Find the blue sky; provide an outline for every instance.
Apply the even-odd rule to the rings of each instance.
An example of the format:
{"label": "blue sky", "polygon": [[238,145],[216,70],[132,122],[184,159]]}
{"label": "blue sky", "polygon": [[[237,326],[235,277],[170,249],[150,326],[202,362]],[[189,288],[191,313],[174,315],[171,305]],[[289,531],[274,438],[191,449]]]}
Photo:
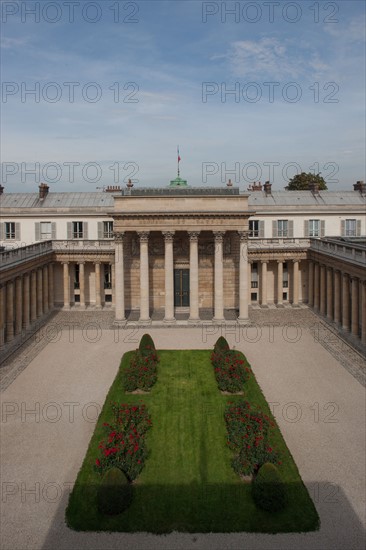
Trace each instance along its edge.
{"label": "blue sky", "polygon": [[[49,182],[53,191],[91,191],[107,185],[123,185],[130,176],[137,186],[166,186],[176,175],[177,143],[180,147],[181,175],[193,186],[218,186],[230,178],[244,190],[254,181],[270,179],[276,189],[281,189],[298,170],[321,172],[331,190],[351,189],[356,180],[365,179],[365,5],[364,1],[309,2],[264,2],[136,1],[60,2],[2,1],[2,103],[1,142],[2,182],[8,192],[35,191],[38,180]],[[33,88],[40,97],[25,92]]]}

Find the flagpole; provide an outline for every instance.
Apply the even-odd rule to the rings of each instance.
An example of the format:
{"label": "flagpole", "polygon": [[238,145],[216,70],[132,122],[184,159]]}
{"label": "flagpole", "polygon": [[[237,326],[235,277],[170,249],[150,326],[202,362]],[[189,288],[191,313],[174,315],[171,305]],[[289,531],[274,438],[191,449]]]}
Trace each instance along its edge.
{"label": "flagpole", "polygon": [[177,173],[179,179],[180,176],[179,161],[180,161],[179,150],[179,144],[177,147]]}

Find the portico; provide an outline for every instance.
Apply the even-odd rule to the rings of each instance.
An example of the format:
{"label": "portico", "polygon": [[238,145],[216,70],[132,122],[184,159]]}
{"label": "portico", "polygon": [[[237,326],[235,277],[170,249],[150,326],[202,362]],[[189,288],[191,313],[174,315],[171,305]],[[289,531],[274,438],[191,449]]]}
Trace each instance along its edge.
{"label": "portico", "polygon": [[146,324],[151,322],[151,311],[163,308],[165,324],[175,324],[177,311],[189,313],[188,322],[195,323],[200,321],[199,309],[213,309],[213,322],[223,322],[225,309],[238,310],[238,320],[245,322],[248,318],[248,219],[250,215],[247,194],[239,195],[238,189],[173,189],[150,189],[128,190],[122,195],[115,196],[114,226],[116,258],[115,283],[116,293],[116,322],[125,322],[126,310],[139,310],[139,323]]}

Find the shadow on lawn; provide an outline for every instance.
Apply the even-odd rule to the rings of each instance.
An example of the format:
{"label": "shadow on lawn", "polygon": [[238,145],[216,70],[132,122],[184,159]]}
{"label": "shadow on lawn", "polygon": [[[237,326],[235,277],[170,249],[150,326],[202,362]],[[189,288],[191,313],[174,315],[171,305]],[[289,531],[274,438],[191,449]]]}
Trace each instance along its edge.
{"label": "shadow on lawn", "polygon": [[[91,531],[148,532],[157,534],[175,531],[195,533],[215,532],[227,533],[234,532],[281,533],[312,531],[318,529],[318,520],[316,512],[309,502],[303,486],[297,483],[287,484],[288,504],[285,510],[272,514],[259,510],[248,497],[251,489],[249,484],[240,483],[236,485],[200,484],[194,482],[189,485],[176,486],[162,485],[146,486],[135,484],[134,489],[134,499],[130,508],[123,514],[113,517],[103,517],[96,511],[96,486],[79,486],[71,499],[67,514],[68,522],[74,530]],[[341,488],[332,483],[311,483],[307,487],[321,517],[322,529],[331,521],[333,531],[338,531],[342,538],[363,540],[362,526]],[[49,533],[50,539],[44,549],[54,547],[52,541],[54,529],[52,526]],[[299,502],[299,490],[304,494],[304,503]],[[336,536],[337,548],[339,544],[339,536]]]}

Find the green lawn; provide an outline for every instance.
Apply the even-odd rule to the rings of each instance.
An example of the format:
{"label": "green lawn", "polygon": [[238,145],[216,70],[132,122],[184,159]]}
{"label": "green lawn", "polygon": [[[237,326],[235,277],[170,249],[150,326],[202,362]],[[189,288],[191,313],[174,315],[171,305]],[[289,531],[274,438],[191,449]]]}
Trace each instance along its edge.
{"label": "green lawn", "polygon": [[[284,511],[272,514],[257,509],[252,501],[250,485],[242,482],[231,467],[232,451],[226,446],[226,430],[223,413],[228,401],[236,401],[244,396],[224,396],[218,390],[210,360],[211,350],[176,351],[159,351],[158,380],[149,394],[139,395],[124,394],[121,383],[121,370],[128,364],[130,353],[124,354],[119,372],[109,392],[70,499],[66,514],[68,525],[77,530],[104,530],[129,532],[144,531],[155,533],[167,533],[172,531],[205,532],[233,532],[248,531],[273,533],[277,532],[306,531],[317,529],[319,525],[318,515],[278,428],[271,441],[283,454],[283,462],[279,469],[286,484],[290,502]],[[112,419],[110,403],[114,401],[125,403],[145,403],[152,417],[153,427],[147,432],[147,443],[150,453],[143,471],[134,484],[134,500],[129,509],[118,517],[104,517],[98,513],[96,506],[96,488],[101,478],[92,468],[98,455],[98,444],[104,437],[102,424]],[[253,376],[245,385],[245,399],[260,406],[262,410],[271,416],[268,406],[256,381]]]}

